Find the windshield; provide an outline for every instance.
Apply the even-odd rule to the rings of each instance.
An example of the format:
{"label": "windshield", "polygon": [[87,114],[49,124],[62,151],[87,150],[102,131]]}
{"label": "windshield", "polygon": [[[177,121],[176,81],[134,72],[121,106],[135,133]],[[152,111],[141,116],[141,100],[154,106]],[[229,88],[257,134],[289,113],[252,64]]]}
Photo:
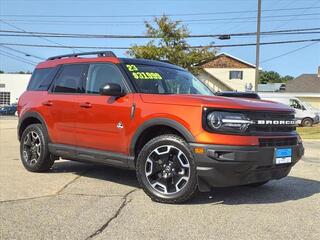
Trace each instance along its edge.
{"label": "windshield", "polygon": [[130,64],[126,64],[125,67],[130,76],[132,80],[138,88],[139,92],[143,93],[158,94],[187,94],[210,95],[214,95],[201,81],[196,78],[190,73],[186,71],[165,67],[156,66],[148,65]]}
{"label": "windshield", "polygon": [[311,104],[307,102],[301,101],[303,105],[312,110],[318,110],[316,108],[311,105]]}

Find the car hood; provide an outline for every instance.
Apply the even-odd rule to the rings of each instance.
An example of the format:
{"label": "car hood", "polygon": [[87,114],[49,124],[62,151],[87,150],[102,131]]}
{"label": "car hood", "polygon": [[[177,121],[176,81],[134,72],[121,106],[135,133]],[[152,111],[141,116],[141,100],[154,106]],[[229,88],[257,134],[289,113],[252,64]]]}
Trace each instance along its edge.
{"label": "car hood", "polygon": [[284,104],[270,101],[266,100],[254,99],[240,98],[226,97],[216,96],[212,96],[181,94],[177,95],[157,94],[140,94],[141,98],[145,103],[160,104],[177,105],[194,106],[207,107],[229,109],[257,110],[266,110],[279,111],[294,112],[291,108]]}

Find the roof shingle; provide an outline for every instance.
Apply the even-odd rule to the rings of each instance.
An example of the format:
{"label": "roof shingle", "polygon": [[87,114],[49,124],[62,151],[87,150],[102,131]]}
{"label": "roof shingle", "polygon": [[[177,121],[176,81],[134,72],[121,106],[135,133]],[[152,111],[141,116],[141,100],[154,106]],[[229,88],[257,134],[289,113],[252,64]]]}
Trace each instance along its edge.
{"label": "roof shingle", "polygon": [[286,92],[296,92],[315,93],[320,93],[320,77],[316,74],[303,74],[298,77],[292,80],[291,80],[286,83]]}

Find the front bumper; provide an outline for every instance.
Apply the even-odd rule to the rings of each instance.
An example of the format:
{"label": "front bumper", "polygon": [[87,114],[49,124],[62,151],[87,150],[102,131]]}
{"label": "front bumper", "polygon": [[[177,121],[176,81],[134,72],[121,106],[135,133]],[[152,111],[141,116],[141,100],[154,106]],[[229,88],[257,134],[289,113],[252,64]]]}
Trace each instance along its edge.
{"label": "front bumper", "polygon": [[[288,175],[293,165],[300,160],[304,153],[304,146],[300,143],[293,146],[282,146],[278,148],[292,148],[292,163],[276,165],[275,162],[275,147],[245,146],[208,145],[192,143],[190,145],[194,154],[196,163],[199,187],[199,191],[206,191],[210,190],[210,187],[224,187],[242,185],[267,181],[273,179],[280,179]],[[204,148],[204,153],[196,153],[195,148]]]}

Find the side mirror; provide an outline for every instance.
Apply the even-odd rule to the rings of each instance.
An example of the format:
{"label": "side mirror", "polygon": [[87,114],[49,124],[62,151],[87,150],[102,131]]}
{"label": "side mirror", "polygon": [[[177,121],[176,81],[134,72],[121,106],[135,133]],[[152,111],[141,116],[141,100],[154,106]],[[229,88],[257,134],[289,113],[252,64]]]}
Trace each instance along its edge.
{"label": "side mirror", "polygon": [[118,84],[111,83],[104,86],[105,87],[100,88],[100,94],[103,95],[112,96],[121,97],[126,95],[126,93],[122,91],[122,89],[120,85]]}

